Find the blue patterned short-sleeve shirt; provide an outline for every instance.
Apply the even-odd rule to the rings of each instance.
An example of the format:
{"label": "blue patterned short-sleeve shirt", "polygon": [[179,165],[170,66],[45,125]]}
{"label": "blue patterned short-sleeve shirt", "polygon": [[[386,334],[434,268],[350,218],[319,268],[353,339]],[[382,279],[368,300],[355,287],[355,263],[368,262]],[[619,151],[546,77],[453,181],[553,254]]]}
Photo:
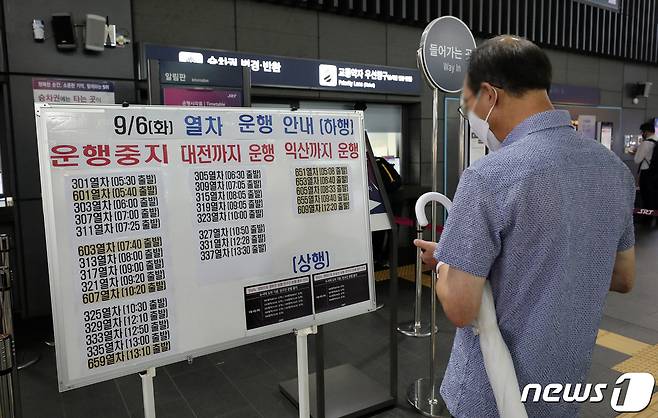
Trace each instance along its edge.
{"label": "blue patterned short-sleeve shirt", "polygon": [[[591,364],[591,355],[610,282],[616,253],[634,246],[632,213],[635,191],[634,180],[629,170],[621,160],[598,142],[583,138],[571,127],[569,113],[565,111],[548,111],[533,115],[514,128],[502,144],[501,149],[480,159],[463,173],[434,258],[455,268],[489,280],[493,291],[499,327],[511,354],[521,390],[528,383],[580,383],[585,381]],[[486,373],[478,339],[470,326],[457,329],[448,366],[441,387],[441,394],[452,414],[458,418],[481,418],[498,416],[495,400]],[[525,405],[529,417],[575,417],[579,411],[576,403],[527,403]]]}

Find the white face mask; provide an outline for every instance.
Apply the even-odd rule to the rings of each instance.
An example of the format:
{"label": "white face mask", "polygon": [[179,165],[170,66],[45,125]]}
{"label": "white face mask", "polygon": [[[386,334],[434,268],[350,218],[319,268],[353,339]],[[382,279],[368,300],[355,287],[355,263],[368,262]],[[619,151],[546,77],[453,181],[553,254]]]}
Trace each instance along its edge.
{"label": "white face mask", "polygon": [[[490,129],[489,126],[488,120],[495,106],[495,101],[494,104],[489,110],[485,120],[483,120],[477,116],[473,110],[468,111],[468,118],[471,129],[480,140],[483,140],[488,148],[492,152],[497,151],[503,145],[498,140]],[[473,107],[474,109],[480,97],[480,93],[479,92]],[[497,100],[497,92],[494,87],[494,91],[496,95],[496,102]]]}

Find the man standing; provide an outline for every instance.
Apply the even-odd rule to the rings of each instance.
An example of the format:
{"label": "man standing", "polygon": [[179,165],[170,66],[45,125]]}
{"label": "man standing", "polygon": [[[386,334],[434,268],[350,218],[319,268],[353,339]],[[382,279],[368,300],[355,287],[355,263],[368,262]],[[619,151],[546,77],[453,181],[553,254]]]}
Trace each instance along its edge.
{"label": "man standing", "polygon": [[[498,417],[495,400],[485,369],[477,335],[470,326],[478,314],[485,280],[490,280],[500,330],[511,354],[521,389],[527,384],[580,383],[585,381],[591,364],[591,355],[608,290],[628,293],[634,282],[634,234],[632,212],[635,189],[632,174],[621,160],[599,143],[583,139],[571,126],[569,112],[554,110],[548,96],[551,80],[551,65],[545,53],[530,41],[507,35],[487,40],[472,53],[464,86],[464,104],[471,129],[487,143],[491,152],[463,172],[439,244],[416,240],[415,244],[424,250],[423,261],[431,266],[441,261],[436,291],[447,317],[458,327],[448,366],[441,387],[441,394],[453,416],[460,418]],[[578,403],[529,403],[524,404],[530,417],[575,417],[578,412]]]}
{"label": "man standing", "polygon": [[638,147],[634,157],[635,163],[639,165],[639,180],[640,194],[642,198],[643,208],[648,209],[658,209],[656,202],[658,191],[658,175],[653,173],[658,173],[657,167],[652,167],[653,162],[652,158],[656,144],[658,140],[655,134],[655,128],[652,120],[641,125],[640,128],[643,140]]}

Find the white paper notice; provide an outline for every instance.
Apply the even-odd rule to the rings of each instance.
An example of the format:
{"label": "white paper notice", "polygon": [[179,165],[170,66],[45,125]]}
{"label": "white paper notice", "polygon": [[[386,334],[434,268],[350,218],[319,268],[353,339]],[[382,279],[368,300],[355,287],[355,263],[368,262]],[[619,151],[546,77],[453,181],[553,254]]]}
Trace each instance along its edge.
{"label": "white paper notice", "polygon": [[43,105],[37,107],[39,153],[60,390],[66,390],[292,331],[357,315],[375,309],[363,117],[361,112],[295,112],[267,109]]}

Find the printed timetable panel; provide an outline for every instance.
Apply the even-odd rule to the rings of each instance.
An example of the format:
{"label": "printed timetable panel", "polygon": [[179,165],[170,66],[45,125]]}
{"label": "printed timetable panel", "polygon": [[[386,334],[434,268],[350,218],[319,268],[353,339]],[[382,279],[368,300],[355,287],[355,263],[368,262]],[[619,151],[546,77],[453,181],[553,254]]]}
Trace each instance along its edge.
{"label": "printed timetable panel", "polygon": [[86,354],[86,365],[89,370],[97,368],[108,367],[130,361],[165,353],[171,350],[171,326],[169,318],[168,298],[162,298],[143,300],[85,310],[82,314]]}
{"label": "printed timetable panel", "polygon": [[308,214],[349,210],[350,208],[349,179],[347,166],[326,166],[316,167],[298,167],[294,169],[296,200],[296,210],[298,214]]}
{"label": "printed timetable panel", "polygon": [[356,266],[315,274],[313,278],[314,300],[316,313],[324,312],[341,307],[369,300],[368,265],[364,264]]}
{"label": "printed timetable panel", "polygon": [[[268,227],[265,217],[266,213],[264,187],[265,183],[264,174],[267,170],[256,166],[245,168],[232,167],[223,169],[193,169],[190,174],[190,186],[194,193],[194,211],[198,253],[197,260],[199,267],[199,280],[209,283],[220,280],[236,280],[250,277],[252,273],[242,268],[247,261],[257,259],[263,263],[267,263],[267,258],[271,253],[271,244],[268,239]],[[227,270],[235,272],[229,276],[217,274],[218,269]]]}
{"label": "printed timetable panel", "polygon": [[[158,172],[147,172],[82,175],[73,174],[65,176],[67,210],[71,224],[71,245],[75,269],[77,303],[81,303],[81,313],[75,320],[80,323],[84,345],[83,368],[92,373],[125,364],[135,363],[147,358],[154,359],[170,351],[174,337],[171,327],[168,308],[169,262],[163,236],[162,180]],[[106,157],[90,157],[91,164],[104,164]]]}
{"label": "printed timetable panel", "polygon": [[149,293],[162,292],[167,289],[167,277],[164,252],[164,244],[161,236],[152,236],[141,238],[116,240],[87,244],[81,244],[77,245],[80,286],[81,293],[80,300],[85,305],[94,303],[121,299]]}
{"label": "printed timetable panel", "polygon": [[310,276],[303,276],[255,286],[244,288],[245,302],[246,326],[248,330],[289,320],[313,315]]}
{"label": "printed timetable panel", "polygon": [[70,192],[66,194],[70,200],[72,209],[71,213],[75,227],[75,237],[81,239],[96,237],[110,236],[123,233],[136,233],[144,231],[157,230],[161,228],[161,219],[159,185],[158,174],[149,174],[69,176]]}
{"label": "printed timetable panel", "polygon": [[353,111],[312,112],[257,109],[48,105],[37,107],[38,140],[51,291],[54,316],[59,387],[63,391],[247,343],[367,312],[375,308],[372,269],[365,145],[362,113]]}

